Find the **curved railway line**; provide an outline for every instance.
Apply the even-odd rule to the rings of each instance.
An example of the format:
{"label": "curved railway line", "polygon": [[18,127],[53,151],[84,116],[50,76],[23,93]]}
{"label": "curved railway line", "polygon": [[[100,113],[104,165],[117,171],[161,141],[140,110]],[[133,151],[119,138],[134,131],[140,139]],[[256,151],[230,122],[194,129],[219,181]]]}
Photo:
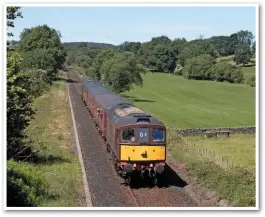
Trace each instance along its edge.
{"label": "curved railway line", "polygon": [[[198,205],[193,199],[188,196],[186,192],[184,192],[183,186],[179,186],[170,188],[154,186],[153,184],[149,183],[141,183],[140,186],[132,187],[129,186],[124,183],[124,179],[118,175],[113,165],[112,172],[117,174],[116,180],[120,180],[123,185],[120,186],[121,190],[126,198],[130,198],[130,202],[129,202],[128,206],[145,207],[183,207],[188,206],[197,207]],[[79,95],[81,91],[80,86],[80,78],[75,75],[76,74],[71,74],[68,82],[72,83]],[[109,162],[111,160],[111,156],[107,154],[106,148],[106,144],[102,137],[100,137],[100,144],[99,144],[102,155],[105,155]],[[92,116],[88,109],[86,109],[89,119],[93,120]],[[96,132],[98,130],[95,124],[93,124]],[[171,186],[168,183],[167,186]],[[99,132],[97,132],[99,136]],[[168,182],[168,180],[165,181]]]}

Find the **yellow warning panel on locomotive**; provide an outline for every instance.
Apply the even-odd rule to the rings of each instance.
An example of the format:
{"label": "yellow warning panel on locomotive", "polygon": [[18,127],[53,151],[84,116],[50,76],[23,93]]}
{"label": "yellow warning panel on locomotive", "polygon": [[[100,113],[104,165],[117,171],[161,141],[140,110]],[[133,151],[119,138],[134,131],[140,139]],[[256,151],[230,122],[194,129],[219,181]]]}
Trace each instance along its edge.
{"label": "yellow warning panel on locomotive", "polygon": [[129,161],[127,160],[134,161],[150,161],[165,160],[165,155],[166,153],[165,146],[147,146],[121,145],[120,147],[120,151],[121,161]]}

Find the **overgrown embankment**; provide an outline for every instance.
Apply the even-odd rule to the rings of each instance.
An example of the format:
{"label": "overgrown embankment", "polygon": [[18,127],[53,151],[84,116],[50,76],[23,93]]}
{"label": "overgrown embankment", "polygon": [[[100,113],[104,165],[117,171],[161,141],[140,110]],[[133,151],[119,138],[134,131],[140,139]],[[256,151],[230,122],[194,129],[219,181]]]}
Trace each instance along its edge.
{"label": "overgrown embankment", "polygon": [[25,133],[28,138],[26,142],[32,144],[33,148],[39,151],[33,161],[28,163],[22,162],[16,162],[12,160],[8,162],[8,201],[8,206],[84,206],[85,202],[84,198],[82,180],[82,176],[77,154],[76,155],[73,136],[71,133],[72,124],[68,102],[67,90],[64,82],[55,82],[51,89],[43,95],[35,100],[33,107],[36,111],[35,117],[31,122]]}

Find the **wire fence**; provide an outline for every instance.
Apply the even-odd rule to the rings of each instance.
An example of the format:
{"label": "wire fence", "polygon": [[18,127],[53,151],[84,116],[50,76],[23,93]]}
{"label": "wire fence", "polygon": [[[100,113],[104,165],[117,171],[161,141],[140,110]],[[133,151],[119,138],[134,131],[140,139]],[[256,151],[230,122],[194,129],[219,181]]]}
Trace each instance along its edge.
{"label": "wire fence", "polygon": [[195,154],[207,159],[207,160],[212,162],[220,166],[225,169],[229,169],[227,170],[233,169],[237,167],[240,167],[248,170],[253,173],[255,173],[255,168],[246,168],[246,166],[233,162],[229,157],[220,155],[220,154],[213,150],[207,149],[203,147],[199,147],[194,143],[189,140],[183,136],[182,135],[178,135],[179,138],[184,146],[182,147],[185,149],[190,153],[195,155]]}

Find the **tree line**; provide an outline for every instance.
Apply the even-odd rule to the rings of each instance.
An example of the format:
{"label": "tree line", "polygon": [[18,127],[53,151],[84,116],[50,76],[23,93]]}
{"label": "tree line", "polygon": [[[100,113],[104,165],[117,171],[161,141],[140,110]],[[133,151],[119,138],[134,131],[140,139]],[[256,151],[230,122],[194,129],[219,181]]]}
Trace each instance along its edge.
{"label": "tree line", "polygon": [[[22,167],[19,161],[37,163],[40,158],[38,151],[34,149],[31,143],[26,136],[24,132],[27,128],[31,119],[34,118],[34,111],[32,104],[36,98],[42,95],[51,86],[58,76],[58,70],[62,69],[67,54],[61,41],[59,32],[45,25],[41,25],[30,29],[24,29],[20,36],[19,42],[13,47],[7,49],[7,206],[37,206],[40,197],[45,194],[47,187],[45,181],[37,173],[35,174],[27,168]],[[15,27],[14,21],[18,18],[23,18],[19,7],[7,7],[7,27]],[[8,32],[8,36],[12,36],[12,32]]]}
{"label": "tree line", "polygon": [[[141,72],[152,71],[168,73],[172,73],[183,76],[188,79],[207,80],[211,80],[221,82],[225,81],[232,83],[242,83],[244,80],[243,72],[239,66],[240,64],[247,65],[255,55],[255,43],[253,34],[249,31],[242,30],[227,36],[216,36],[206,39],[200,38],[192,41],[188,41],[184,38],[179,38],[172,40],[166,36],[154,37],[148,42],[143,43],[137,42],[125,42],[118,46],[113,48],[90,49],[86,43],[80,43],[77,47],[68,50],[67,65],[76,65],[82,68],[86,75],[98,79],[117,92],[121,92],[129,89],[135,77],[136,85],[142,85]],[[216,62],[216,58],[230,55],[234,55],[235,66],[224,62],[220,63]],[[116,87],[128,82],[130,85],[119,90]],[[112,77],[116,80],[111,81]],[[120,76],[117,76],[119,70]],[[131,68],[133,65],[135,69]]]}

